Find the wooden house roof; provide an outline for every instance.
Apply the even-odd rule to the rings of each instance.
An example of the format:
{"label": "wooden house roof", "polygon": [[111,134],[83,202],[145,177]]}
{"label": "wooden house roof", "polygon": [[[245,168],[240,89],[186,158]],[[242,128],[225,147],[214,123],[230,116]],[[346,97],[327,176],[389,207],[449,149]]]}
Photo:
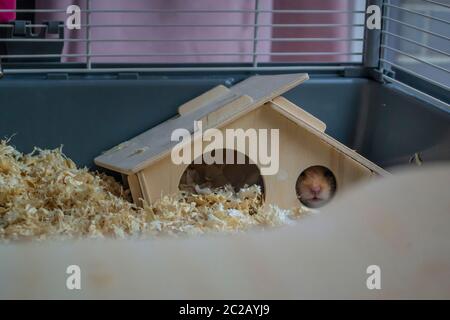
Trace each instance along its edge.
{"label": "wooden house roof", "polygon": [[125,174],[133,174],[138,172],[169,154],[178,141],[171,141],[171,135],[174,130],[183,128],[194,134],[194,121],[204,120],[203,129],[215,127],[219,128],[263,105],[269,101],[273,102],[272,107],[286,117],[309,130],[344,153],[381,175],[387,172],[375,165],[352,150],[325,134],[325,124],[280,96],[294,87],[309,79],[308,74],[294,74],[259,76],[253,76],[241,82],[230,88],[219,86],[180,106],[178,110],[179,115],[162,123],[130,140],[126,141],[97,157],[94,162],[99,166]]}

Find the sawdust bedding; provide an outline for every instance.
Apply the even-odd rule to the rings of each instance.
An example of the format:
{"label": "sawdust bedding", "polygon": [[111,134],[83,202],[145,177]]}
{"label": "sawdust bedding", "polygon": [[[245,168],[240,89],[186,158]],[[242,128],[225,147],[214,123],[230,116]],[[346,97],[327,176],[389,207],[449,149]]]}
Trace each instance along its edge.
{"label": "sawdust bedding", "polygon": [[64,155],[61,148],[53,150],[43,150],[36,148],[29,154],[24,154],[18,151],[6,140],[1,140],[0,145],[0,241],[95,238],[144,238],[162,235],[196,235],[211,232],[235,233],[255,227],[282,226],[292,222],[310,211],[306,207],[301,207],[290,210],[283,210],[273,205],[263,204],[260,187],[256,185],[244,188],[237,192],[228,186],[198,193],[181,192],[166,196],[140,209],[130,202],[129,192],[112,178],[104,174],[91,172],[84,168],[77,168],[74,162]]}

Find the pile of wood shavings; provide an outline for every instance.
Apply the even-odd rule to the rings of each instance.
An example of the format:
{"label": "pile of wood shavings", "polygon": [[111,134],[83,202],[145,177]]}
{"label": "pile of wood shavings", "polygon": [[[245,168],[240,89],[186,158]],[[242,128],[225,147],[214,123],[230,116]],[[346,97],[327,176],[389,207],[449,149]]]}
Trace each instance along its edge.
{"label": "pile of wood shavings", "polygon": [[22,154],[3,139],[0,143],[0,241],[29,240],[93,238],[125,238],[132,237],[143,238],[160,235],[185,235],[204,234],[212,231],[229,233],[247,230],[256,226],[279,226],[291,223],[295,219],[308,212],[306,208],[300,207],[294,210],[283,210],[271,205],[263,205],[260,186],[252,186],[236,192],[228,186],[214,190],[210,193],[202,194],[180,192],[139,208],[129,201],[129,193],[111,177],[102,174],[90,172],[85,168],[80,169],[58,149],[54,150],[43,150],[36,148],[31,154]]}

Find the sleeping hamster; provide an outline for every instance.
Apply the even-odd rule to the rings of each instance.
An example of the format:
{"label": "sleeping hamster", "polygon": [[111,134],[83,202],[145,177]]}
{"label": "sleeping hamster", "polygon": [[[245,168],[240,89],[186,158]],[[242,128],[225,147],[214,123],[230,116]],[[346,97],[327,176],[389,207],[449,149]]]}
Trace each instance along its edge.
{"label": "sleeping hamster", "polygon": [[332,172],[327,168],[320,166],[312,166],[302,172],[302,173],[297,181],[296,188],[297,195],[300,201],[305,205],[311,208],[317,208],[323,206],[333,197],[336,190],[336,181]]}

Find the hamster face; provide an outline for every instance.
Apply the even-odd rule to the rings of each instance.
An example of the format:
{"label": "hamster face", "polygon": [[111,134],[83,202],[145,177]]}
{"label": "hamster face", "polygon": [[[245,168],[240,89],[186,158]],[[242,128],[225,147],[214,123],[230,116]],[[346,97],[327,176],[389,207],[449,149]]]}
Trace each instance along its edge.
{"label": "hamster face", "polygon": [[320,166],[314,166],[305,170],[300,176],[297,182],[296,189],[299,200],[305,205],[311,208],[317,208],[326,204],[334,195],[336,188],[336,181],[334,176],[331,171],[324,167]]}

